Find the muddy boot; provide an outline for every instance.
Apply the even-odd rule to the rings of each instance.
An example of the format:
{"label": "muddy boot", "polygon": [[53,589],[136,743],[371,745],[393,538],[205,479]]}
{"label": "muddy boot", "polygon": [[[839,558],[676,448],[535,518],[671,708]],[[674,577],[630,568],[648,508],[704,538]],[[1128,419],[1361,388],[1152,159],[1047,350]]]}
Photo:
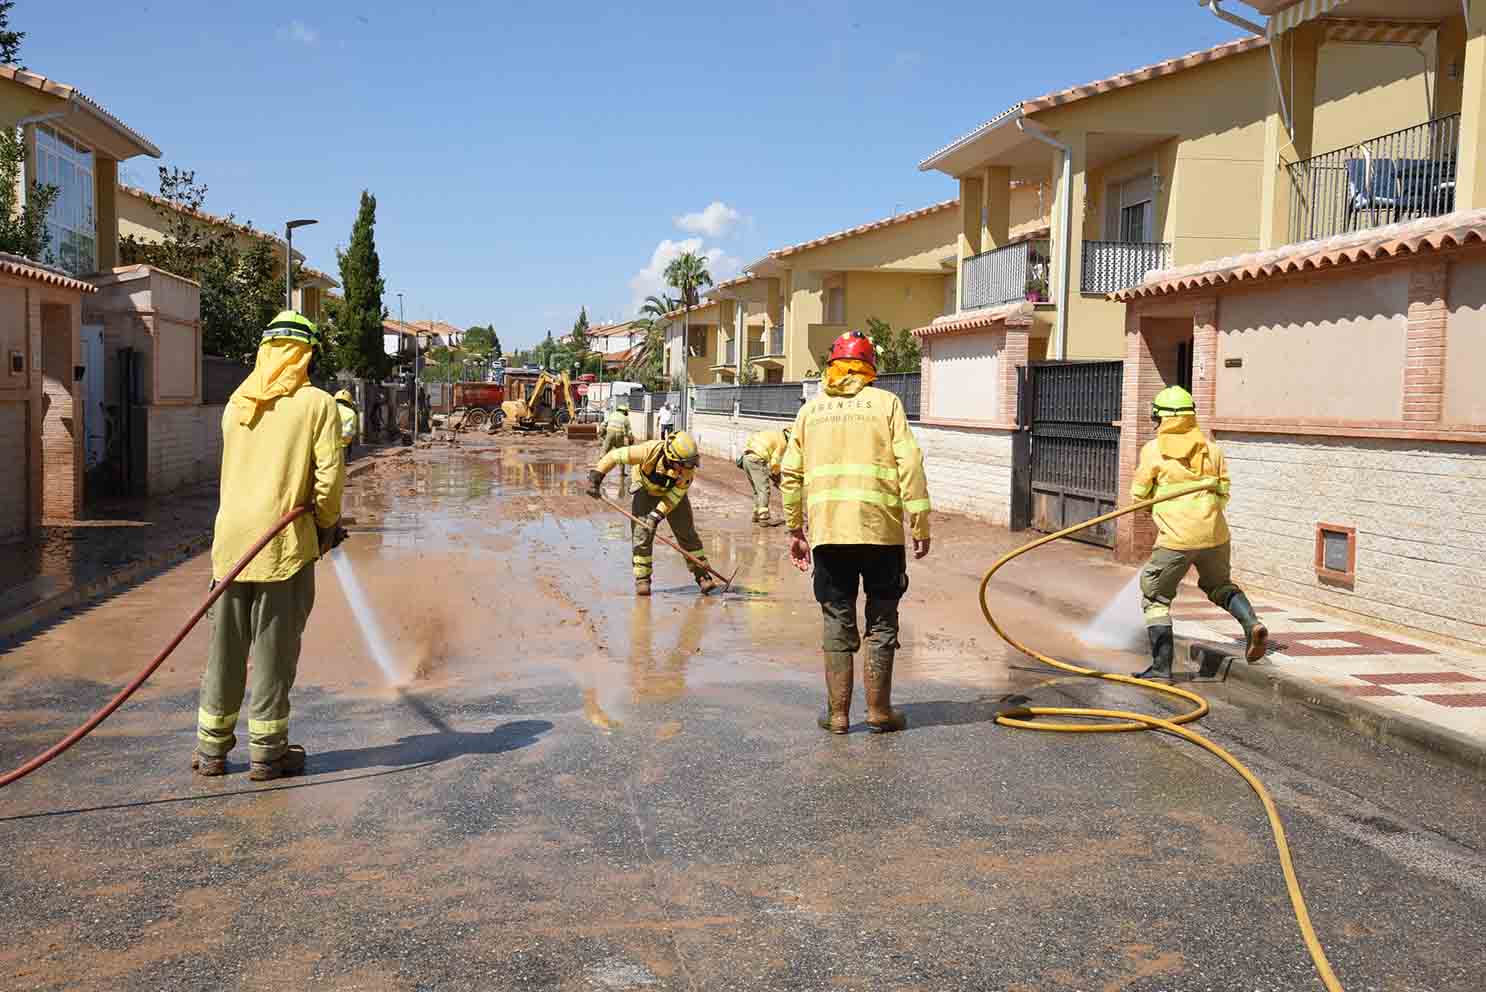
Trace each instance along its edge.
{"label": "muddy boot", "polygon": [[851,723],[849,714],[853,688],[853,656],[850,652],[827,652],[824,656],[828,706],[818,719],[818,727],[834,734],[847,734]]}
{"label": "muddy boot", "polygon": [[300,773],[305,769],[306,753],[303,747],[296,745],[290,745],[283,755],[276,759],[266,762],[251,762],[249,778],[254,781],[268,781]]}
{"label": "muddy boot", "polygon": [[196,774],[208,777],[220,776],[226,774],[227,769],[225,756],[216,757],[203,754],[198,751],[194,751],[191,760],[191,767]]}
{"label": "muddy boot", "polygon": [[709,573],[703,573],[695,576],[696,582],[701,593],[704,597],[720,587],[722,583]]}
{"label": "muddy boot", "polygon": [[651,593],[651,579],[647,577],[645,578],[636,578],[635,583],[635,595],[638,597],[650,597]]}
{"label": "muddy boot", "polygon": [[1169,625],[1147,626],[1147,631],[1151,649],[1152,662],[1150,666],[1142,672],[1134,673],[1135,678],[1151,680],[1171,680],[1174,649],[1173,627]]}
{"label": "muddy boot", "polygon": [[903,730],[906,726],[906,718],[902,712],[891,707],[892,674],[896,652],[891,648],[869,647],[864,666],[864,685],[867,704],[867,722],[873,733],[883,733]]}
{"label": "muddy boot", "polygon": [[1250,664],[1262,659],[1266,652],[1269,633],[1266,626],[1258,620],[1246,595],[1241,592],[1236,592],[1230,598],[1226,607],[1227,611],[1238,620],[1244,632],[1246,645],[1245,658]]}

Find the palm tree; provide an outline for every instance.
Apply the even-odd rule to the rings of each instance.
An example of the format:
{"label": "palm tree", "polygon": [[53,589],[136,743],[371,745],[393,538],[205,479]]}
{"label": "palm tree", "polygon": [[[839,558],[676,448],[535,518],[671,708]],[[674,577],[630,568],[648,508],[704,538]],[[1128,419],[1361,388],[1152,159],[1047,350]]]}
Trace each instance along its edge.
{"label": "palm tree", "polygon": [[[689,319],[689,309],[697,305],[701,288],[713,286],[713,280],[707,268],[707,258],[694,252],[688,251],[680,254],[667,265],[664,273],[667,283],[680,292],[683,305],[683,338],[686,356],[690,356]],[[687,402],[689,387],[687,376],[687,362],[683,359],[682,370],[681,419],[684,425],[687,421]]]}
{"label": "palm tree", "polygon": [[648,296],[640,308],[635,325],[645,336],[637,351],[626,364],[626,368],[641,368],[652,378],[658,378],[662,368],[661,358],[664,348],[663,332],[666,316],[680,305],[679,301],[665,294]]}

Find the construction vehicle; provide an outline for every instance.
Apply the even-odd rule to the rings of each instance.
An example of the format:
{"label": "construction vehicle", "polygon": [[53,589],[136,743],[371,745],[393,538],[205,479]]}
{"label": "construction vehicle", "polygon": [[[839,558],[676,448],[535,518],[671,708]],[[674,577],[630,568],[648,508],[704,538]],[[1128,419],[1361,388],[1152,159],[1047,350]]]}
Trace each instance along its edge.
{"label": "construction vehicle", "polygon": [[505,415],[503,409],[506,392],[504,384],[484,382],[469,381],[453,383],[452,392],[452,410],[446,422],[449,429],[457,432],[485,429],[489,434],[501,428]]}
{"label": "construction vehicle", "polygon": [[516,398],[506,400],[501,406],[502,420],[514,429],[528,431],[567,428],[569,437],[597,437],[596,425],[578,424],[575,390],[568,374],[564,372],[556,376],[544,370],[528,383],[523,376],[507,374],[507,394]]}

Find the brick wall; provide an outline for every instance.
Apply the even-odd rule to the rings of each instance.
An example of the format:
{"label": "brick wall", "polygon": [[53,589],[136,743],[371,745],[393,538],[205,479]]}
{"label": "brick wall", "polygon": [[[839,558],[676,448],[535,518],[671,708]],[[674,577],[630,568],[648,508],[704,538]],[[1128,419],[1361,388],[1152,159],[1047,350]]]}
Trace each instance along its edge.
{"label": "brick wall", "polygon": [[8,470],[0,474],[0,542],[24,536],[28,530],[28,491],[30,480],[27,468],[28,462],[27,399],[15,402],[0,402],[0,465],[6,465]]}
{"label": "brick wall", "polygon": [[222,445],[221,432],[222,405],[196,405],[192,406],[153,406],[136,408],[137,414],[145,419],[145,492],[151,496],[157,496],[190,485],[213,480],[219,477]]}
{"label": "brick wall", "polygon": [[[1235,573],[1242,582],[1387,622],[1486,645],[1486,605],[1480,590],[1486,587],[1486,452],[1481,445],[1223,432],[1218,435],[1234,483],[1227,515],[1233,532]],[[1318,580],[1314,568],[1315,528],[1320,523],[1357,528],[1356,580],[1351,590]]]}
{"label": "brick wall", "polygon": [[[1010,432],[913,424],[909,426],[923,451],[932,504],[935,510],[958,512],[1001,525],[1009,524],[1010,510],[1012,445]],[[790,420],[747,417],[732,418],[720,415],[694,413],[694,432],[704,456],[732,463],[742,452],[750,435],[761,430],[778,430],[790,425]]]}

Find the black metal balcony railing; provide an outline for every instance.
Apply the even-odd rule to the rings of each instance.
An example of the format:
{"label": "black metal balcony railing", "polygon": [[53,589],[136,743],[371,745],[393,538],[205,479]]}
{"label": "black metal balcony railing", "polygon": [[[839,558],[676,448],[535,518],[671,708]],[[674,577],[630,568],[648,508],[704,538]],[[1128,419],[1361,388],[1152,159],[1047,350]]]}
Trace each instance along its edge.
{"label": "black metal balcony railing", "polygon": [[1108,293],[1138,285],[1149,271],[1170,267],[1170,244],[1150,242],[1091,241],[1083,241],[1081,293]]}
{"label": "black metal balcony railing", "polygon": [[1288,165],[1290,181],[1290,240],[1296,242],[1327,238],[1366,228],[1449,213],[1454,209],[1460,114],[1453,114]]}
{"label": "black metal balcony railing", "polygon": [[1016,243],[966,258],[962,265],[962,309],[977,309],[1029,298],[1046,298],[1049,272],[1049,242],[1044,239]]}

